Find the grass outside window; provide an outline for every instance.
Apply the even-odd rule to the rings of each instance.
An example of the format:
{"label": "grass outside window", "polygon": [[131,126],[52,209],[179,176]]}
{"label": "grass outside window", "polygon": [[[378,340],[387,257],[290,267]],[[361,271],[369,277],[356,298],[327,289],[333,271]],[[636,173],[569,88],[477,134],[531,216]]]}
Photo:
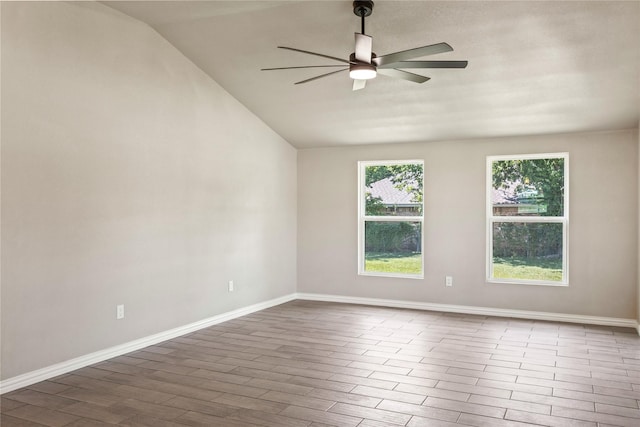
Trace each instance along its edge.
{"label": "grass outside window", "polygon": [[396,254],[398,253],[367,253],[365,256],[365,271],[370,272],[393,273],[401,272],[405,274],[412,274],[416,275],[421,273],[422,269],[422,258],[420,253]]}
{"label": "grass outside window", "polygon": [[563,276],[562,263],[562,259],[536,259],[517,257],[507,258],[493,257],[493,278],[499,279],[532,280],[550,282],[561,282]]}

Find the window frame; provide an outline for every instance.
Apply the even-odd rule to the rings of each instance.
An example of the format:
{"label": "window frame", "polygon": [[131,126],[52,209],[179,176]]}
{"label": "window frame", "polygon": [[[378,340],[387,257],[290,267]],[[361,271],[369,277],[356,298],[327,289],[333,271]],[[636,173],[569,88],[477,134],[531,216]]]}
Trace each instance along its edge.
{"label": "window frame", "polygon": [[[358,275],[365,276],[388,277],[397,278],[420,279],[424,279],[424,217],[425,213],[424,206],[425,194],[424,183],[424,160],[415,159],[413,160],[393,160],[371,161],[358,161],[358,257],[357,261],[358,267]],[[407,216],[374,216],[366,215],[366,193],[365,189],[366,181],[366,168],[372,166],[382,166],[405,165],[407,164],[420,164],[422,168],[423,186],[422,190],[423,194],[421,210],[421,215]],[[365,226],[367,222],[420,222],[421,262],[421,270],[419,274],[413,274],[393,273],[369,271],[365,270]]]}
{"label": "window frame", "polygon": [[[486,283],[565,287],[569,287],[569,236],[569,152],[560,152],[558,153],[546,153],[487,156],[486,165],[486,273]],[[492,196],[493,180],[492,166],[495,161],[551,159],[549,158],[564,158],[564,176],[563,183],[564,187],[563,216],[499,216],[493,214]],[[492,278],[493,266],[493,225],[498,222],[527,223],[558,223],[562,224],[563,235],[562,240],[562,280],[558,282],[541,280],[502,278]]]}

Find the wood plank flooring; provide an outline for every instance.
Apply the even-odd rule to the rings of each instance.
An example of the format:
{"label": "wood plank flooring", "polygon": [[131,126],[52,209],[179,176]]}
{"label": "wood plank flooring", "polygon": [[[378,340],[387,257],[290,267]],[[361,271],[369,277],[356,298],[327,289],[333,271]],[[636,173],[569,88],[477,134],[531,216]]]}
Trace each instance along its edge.
{"label": "wood plank flooring", "polygon": [[526,426],[640,426],[640,339],[632,329],[567,324],[298,300],[227,322],[2,395],[1,420],[2,427],[25,426],[261,426],[305,427],[336,426]]}

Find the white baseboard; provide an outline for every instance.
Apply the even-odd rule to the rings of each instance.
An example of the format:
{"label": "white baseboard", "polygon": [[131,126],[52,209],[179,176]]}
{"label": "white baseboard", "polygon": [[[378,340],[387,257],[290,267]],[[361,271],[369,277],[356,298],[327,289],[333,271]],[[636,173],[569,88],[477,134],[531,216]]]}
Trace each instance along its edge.
{"label": "white baseboard", "polygon": [[640,336],[640,326],[636,319],[628,319],[530,311],[491,308],[383,299],[304,293],[294,293],[218,315],[196,322],[136,340],[23,374],[0,382],[0,395],[42,381],[121,355],[211,326],[281,304],[297,299],[390,307],[491,316],[599,325],[635,328]]}
{"label": "white baseboard", "polygon": [[490,316],[561,322],[609,326],[626,327],[636,329],[640,335],[640,327],[637,320],[631,319],[592,316],[558,313],[480,307],[443,304],[372,298],[342,296],[321,294],[297,293],[296,299],[306,300],[346,303],[379,306],[424,310]]}
{"label": "white baseboard", "polygon": [[231,311],[176,328],[89,354],[7,379],[0,382],[0,395],[42,381],[118,356],[183,335],[230,320],[278,305],[297,299],[295,293]]}

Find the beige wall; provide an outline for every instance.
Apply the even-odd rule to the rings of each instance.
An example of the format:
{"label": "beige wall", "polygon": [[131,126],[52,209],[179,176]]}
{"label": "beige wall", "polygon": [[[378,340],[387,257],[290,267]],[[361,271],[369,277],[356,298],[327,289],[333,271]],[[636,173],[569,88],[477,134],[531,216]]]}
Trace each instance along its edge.
{"label": "beige wall", "polygon": [[[298,156],[298,291],[302,292],[537,311],[635,319],[637,310],[638,214],[638,136],[636,130],[615,132],[399,145],[379,145],[339,148],[300,150]],[[566,288],[485,283],[485,172],[486,156],[503,154],[565,152],[570,154],[570,286]],[[357,160],[423,159],[425,163],[425,280],[357,276]],[[444,286],[445,275],[453,275],[454,285],[451,289]]]}
{"label": "beige wall", "polygon": [[[62,2],[26,3],[2,2],[2,379],[7,378],[245,306],[295,292],[296,280],[296,151],[147,26],[99,4]],[[115,321],[116,304],[125,304],[126,319]],[[227,293],[227,280],[235,279],[236,293]]]}

